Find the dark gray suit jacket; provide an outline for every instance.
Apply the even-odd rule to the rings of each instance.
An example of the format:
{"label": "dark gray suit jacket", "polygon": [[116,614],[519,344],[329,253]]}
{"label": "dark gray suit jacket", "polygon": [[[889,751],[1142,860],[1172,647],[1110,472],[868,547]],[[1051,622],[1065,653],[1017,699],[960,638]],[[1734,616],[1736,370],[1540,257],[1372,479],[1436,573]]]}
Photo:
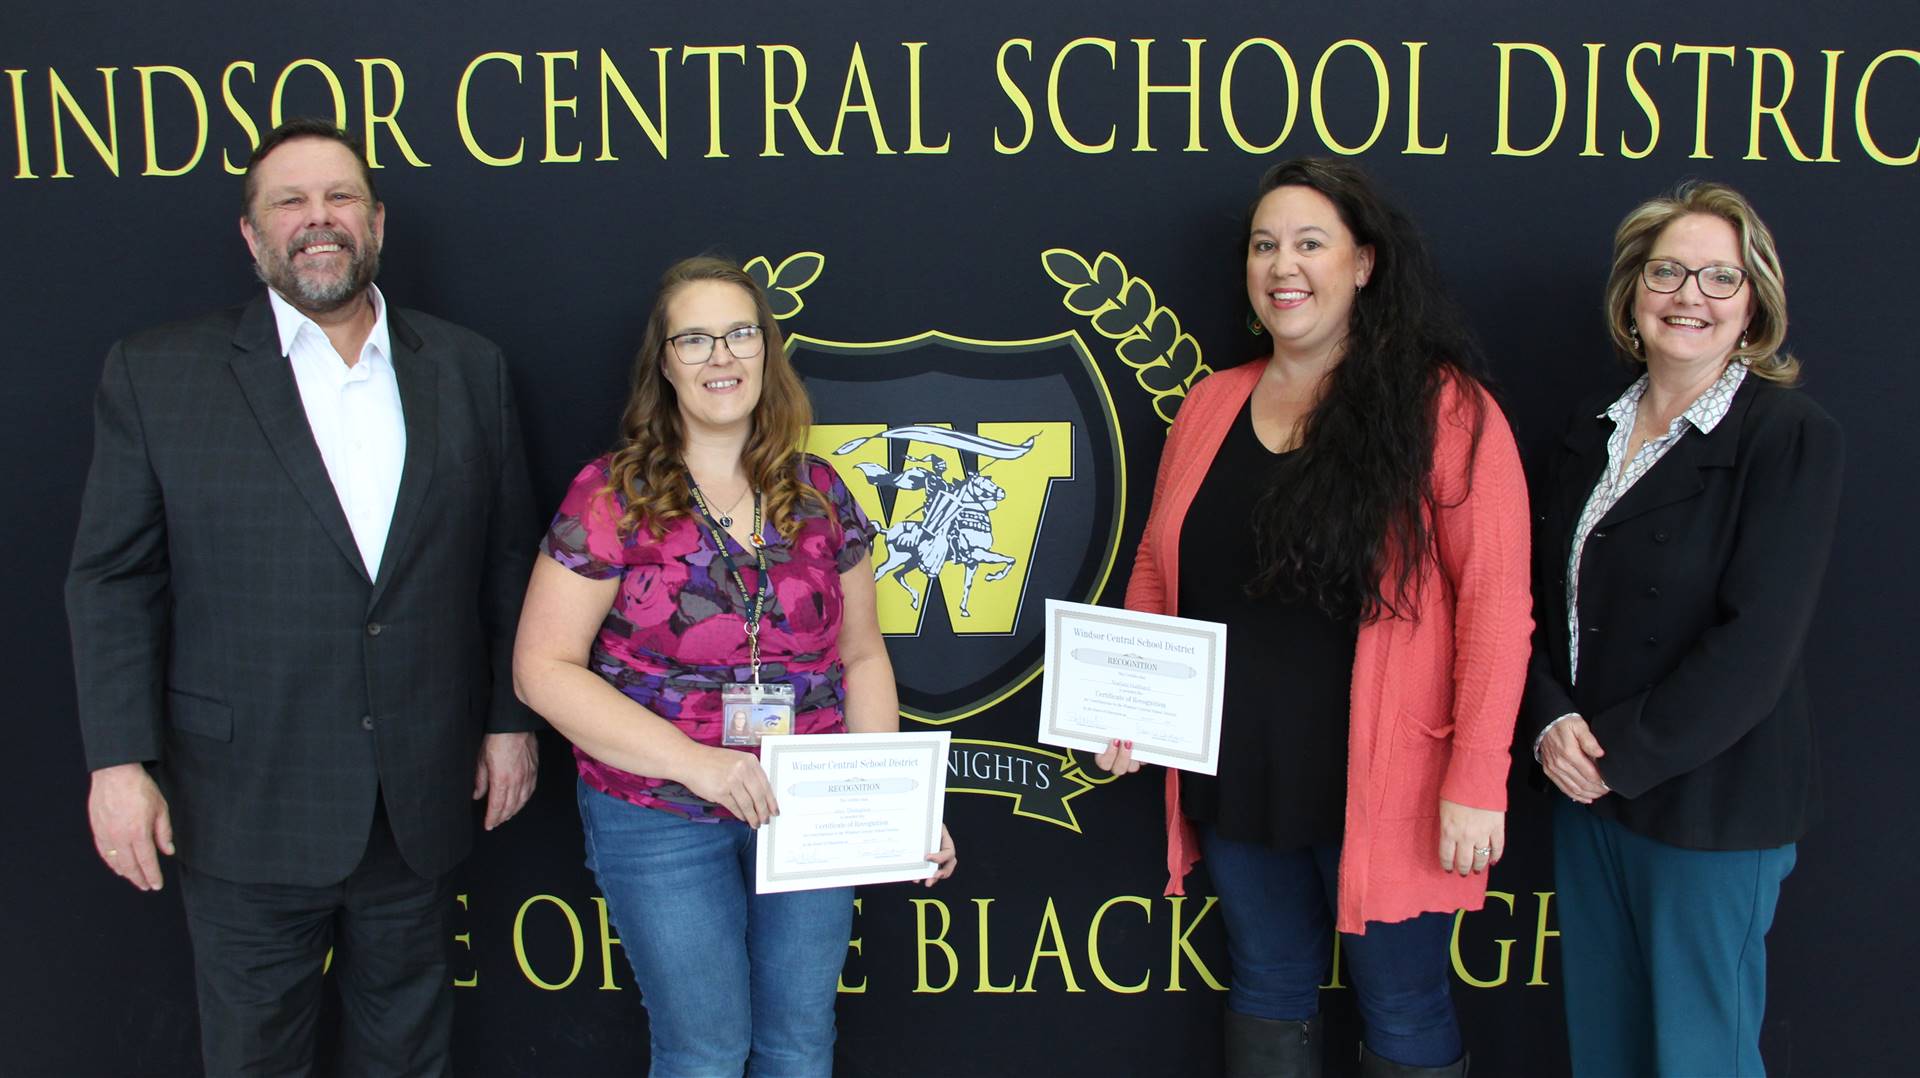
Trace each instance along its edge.
{"label": "dark gray suit jacket", "polygon": [[1567,563],[1573,531],[1606,462],[1610,421],[1596,417],[1619,393],[1586,402],[1535,479],[1535,643],[1516,741],[1524,752],[1545,725],[1569,711],[1582,715],[1605,751],[1598,768],[1613,791],[1591,807],[1637,832],[1679,847],[1717,850],[1770,848],[1799,839],[1815,806],[1812,709],[1801,657],[1834,537],[1841,485],[1843,446],[1839,425],[1805,395],[1749,374],[1712,432],[1689,431],[1597,524],[1583,549],[1579,584],[1581,640],[1578,684],[1569,679]]}
{"label": "dark gray suit jacket", "polygon": [[88,768],[149,762],[169,800],[179,856],[198,871],[238,882],[325,885],[346,877],[362,856],[379,790],[408,865],[429,878],[448,871],[473,844],[472,783],[481,733],[533,729],[537,722],[512,696],[508,663],[537,527],[506,367],[498,348],[469,331],[420,313],[388,307],[388,323],[407,438],[402,477],[378,580],[369,578],[317,448],[265,294],[246,306],[128,337],[109,352],[95,407],[95,445],[66,591]]}

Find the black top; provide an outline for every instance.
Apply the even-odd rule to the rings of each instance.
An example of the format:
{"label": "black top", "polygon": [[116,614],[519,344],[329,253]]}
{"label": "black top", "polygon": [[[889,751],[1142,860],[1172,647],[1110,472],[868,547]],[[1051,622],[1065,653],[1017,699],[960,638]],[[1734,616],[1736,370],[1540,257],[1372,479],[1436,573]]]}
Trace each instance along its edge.
{"label": "black top", "polygon": [[1350,686],[1358,626],[1334,620],[1310,602],[1248,596],[1257,563],[1252,520],[1254,508],[1268,481],[1287,484],[1298,465],[1298,453],[1270,453],[1254,433],[1250,403],[1237,417],[1193,499],[1180,533],[1178,610],[1183,617],[1221,622],[1229,626],[1219,775],[1186,774],[1181,778],[1182,811],[1192,820],[1212,825],[1220,836],[1285,850],[1340,839],[1343,827]]}
{"label": "black top", "polygon": [[1710,850],[1764,849],[1799,840],[1816,806],[1812,695],[1804,673],[1803,652],[1835,533],[1844,462],[1839,425],[1805,395],[1749,374],[1713,431],[1690,430],[1602,517],[1588,538],[1579,569],[1580,658],[1577,684],[1570,678],[1566,570],[1573,530],[1606,461],[1610,422],[1595,415],[1619,394],[1586,402],[1535,478],[1535,636],[1517,743],[1523,753],[1546,723],[1566,713],[1582,714],[1606,754],[1598,767],[1613,790],[1590,809],[1669,846]]}

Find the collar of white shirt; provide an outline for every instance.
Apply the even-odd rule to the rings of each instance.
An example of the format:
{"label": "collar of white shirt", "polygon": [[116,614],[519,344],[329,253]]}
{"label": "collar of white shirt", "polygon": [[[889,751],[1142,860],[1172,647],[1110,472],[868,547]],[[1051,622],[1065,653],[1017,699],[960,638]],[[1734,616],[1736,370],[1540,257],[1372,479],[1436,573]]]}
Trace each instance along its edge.
{"label": "collar of white shirt", "polygon": [[[1745,361],[1736,361],[1728,364],[1722,375],[1704,391],[1674,422],[1684,421],[1704,434],[1712,431],[1728,412],[1734,395],[1744,381],[1749,369]],[[1632,426],[1636,409],[1649,384],[1648,376],[1643,374],[1611,405],[1595,418],[1611,418],[1617,426]]]}
{"label": "collar of white shirt", "polygon": [[[273,289],[269,288],[268,295],[279,338],[281,354],[285,357],[291,355],[296,341],[303,332],[316,334],[321,342],[326,342],[324,331],[314,322]],[[375,320],[361,353],[360,360],[386,361],[391,355],[391,344],[385,300],[377,286],[369,284],[368,292],[375,311]]]}

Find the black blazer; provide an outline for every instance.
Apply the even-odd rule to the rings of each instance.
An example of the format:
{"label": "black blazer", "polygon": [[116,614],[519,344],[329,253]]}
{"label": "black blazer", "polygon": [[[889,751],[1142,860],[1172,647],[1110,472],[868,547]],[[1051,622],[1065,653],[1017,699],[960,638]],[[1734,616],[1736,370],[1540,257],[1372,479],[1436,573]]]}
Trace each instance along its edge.
{"label": "black blazer", "polygon": [[1809,823],[1815,800],[1811,709],[1801,655],[1834,535],[1842,472],[1842,439],[1838,424],[1804,395],[1749,374],[1712,432],[1690,431],[1595,525],[1580,564],[1580,680],[1570,685],[1566,574],[1574,527],[1606,464],[1611,421],[1598,416],[1619,393],[1594,399],[1577,412],[1564,438],[1536,473],[1535,642],[1520,723],[1525,747],[1554,719],[1571,711],[1584,717],[1605,752],[1598,767],[1613,791],[1592,808],[1657,841],[1695,849],[1759,849],[1796,841]]}
{"label": "black blazer", "polygon": [[388,307],[388,323],[407,440],[399,493],[378,579],[369,578],[316,446],[265,295],[244,307],[129,337],[110,350],[95,405],[95,444],[66,591],[88,768],[149,762],[168,799],[180,857],[200,871],[237,882],[324,885],[343,879],[361,859],[380,790],[400,850],[411,867],[429,878],[448,871],[473,844],[472,784],[481,733],[533,729],[537,721],[512,696],[508,662],[537,526],[505,364],[499,350],[473,333],[423,314]]}

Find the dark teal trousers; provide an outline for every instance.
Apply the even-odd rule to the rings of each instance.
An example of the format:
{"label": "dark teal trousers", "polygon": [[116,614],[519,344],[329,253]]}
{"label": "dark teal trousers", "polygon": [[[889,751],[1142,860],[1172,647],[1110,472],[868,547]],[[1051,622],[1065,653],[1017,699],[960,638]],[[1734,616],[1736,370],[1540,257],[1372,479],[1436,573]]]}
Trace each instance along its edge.
{"label": "dark teal trousers", "polygon": [[1764,1075],[1758,1043],[1766,989],[1765,938],[1775,914],[1780,885],[1795,864],[1796,846],[1744,851],[1687,850],[1647,838],[1562,797],[1555,811],[1555,863],[1565,1002],[1573,1072],[1576,1078],[1703,1078]]}

